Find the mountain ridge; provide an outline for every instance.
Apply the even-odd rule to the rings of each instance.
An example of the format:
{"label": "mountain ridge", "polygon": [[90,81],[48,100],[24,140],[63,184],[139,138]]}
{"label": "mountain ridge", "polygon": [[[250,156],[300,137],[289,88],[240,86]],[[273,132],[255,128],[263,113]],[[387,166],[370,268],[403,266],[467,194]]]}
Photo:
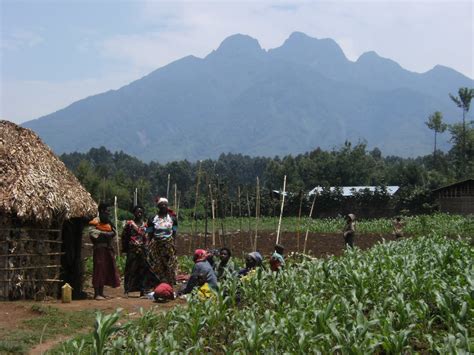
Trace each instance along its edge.
{"label": "mountain ridge", "polygon": [[[194,160],[217,157],[221,153],[236,153],[273,156],[307,151],[319,147],[327,149],[341,145],[346,140],[366,140],[370,146],[380,148],[384,153],[405,156],[427,154],[432,150],[432,133],[424,125],[428,115],[437,110],[444,112],[447,123],[459,120],[460,113],[447,96],[462,86],[473,86],[473,81],[450,68],[437,66],[424,73],[410,72],[391,59],[381,57],[372,50],[363,54],[354,62],[347,59],[339,45],[333,39],[317,39],[295,31],[280,47],[265,51],[256,39],[246,35],[238,34],[226,38],[219,47],[203,58],[187,56],[168,64],[117,90],[112,90],[77,101],[62,110],[22,124],[34,130],[58,153],[78,151],[84,152],[93,147],[104,146],[111,150],[121,150],[147,161],[151,160],[166,161],[184,159]],[[100,131],[108,131],[114,140],[103,136]],[[156,144],[164,139],[167,144]]]}

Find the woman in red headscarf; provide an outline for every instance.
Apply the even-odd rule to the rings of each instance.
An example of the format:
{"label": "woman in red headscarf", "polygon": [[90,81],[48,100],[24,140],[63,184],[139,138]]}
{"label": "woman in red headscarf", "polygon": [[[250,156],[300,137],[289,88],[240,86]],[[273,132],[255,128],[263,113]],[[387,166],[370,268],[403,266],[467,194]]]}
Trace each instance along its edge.
{"label": "woman in red headscarf", "polygon": [[178,223],[176,215],[172,210],[168,208],[168,200],[165,198],[157,198],[157,205],[158,209],[157,213],[154,217],[149,219],[147,229],[149,240],[147,257],[153,273],[159,280],[160,283],[167,283],[171,285],[176,284],[176,276],[177,264],[176,251],[174,243],[174,239],[176,235]]}
{"label": "woman in red headscarf", "polygon": [[179,293],[184,294],[190,293],[196,287],[200,286],[200,280],[206,281],[211,289],[217,290],[217,278],[214,270],[207,260],[208,254],[205,250],[201,249],[197,249],[194,253],[194,257],[193,257],[195,264],[193,268],[191,276],[184,289]]}

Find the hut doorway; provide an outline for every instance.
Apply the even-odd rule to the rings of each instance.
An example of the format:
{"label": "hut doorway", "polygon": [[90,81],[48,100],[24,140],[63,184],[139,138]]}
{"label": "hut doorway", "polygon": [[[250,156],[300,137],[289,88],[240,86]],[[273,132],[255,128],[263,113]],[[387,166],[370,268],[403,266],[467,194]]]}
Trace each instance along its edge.
{"label": "hut doorway", "polygon": [[64,222],[62,228],[62,250],[63,254],[61,260],[61,278],[64,283],[68,283],[73,289],[73,299],[85,299],[87,295],[83,290],[84,278],[84,266],[82,258],[82,234],[85,223],[85,220],[81,218],[72,218]]}

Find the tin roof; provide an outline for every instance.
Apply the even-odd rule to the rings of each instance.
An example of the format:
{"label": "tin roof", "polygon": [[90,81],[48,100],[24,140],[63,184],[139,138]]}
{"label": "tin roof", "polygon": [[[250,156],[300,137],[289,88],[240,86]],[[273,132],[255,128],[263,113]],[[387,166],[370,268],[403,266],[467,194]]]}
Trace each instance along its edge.
{"label": "tin roof", "polygon": [[[342,189],[342,196],[351,196],[355,193],[362,192],[366,190],[373,192],[382,190],[382,186],[350,186],[334,187],[334,186],[329,188],[332,193],[338,189]],[[387,186],[385,187],[387,194],[391,196],[395,194],[398,190],[400,186]],[[316,193],[320,193],[323,191],[323,187],[317,186],[309,192],[309,195],[312,195]]]}

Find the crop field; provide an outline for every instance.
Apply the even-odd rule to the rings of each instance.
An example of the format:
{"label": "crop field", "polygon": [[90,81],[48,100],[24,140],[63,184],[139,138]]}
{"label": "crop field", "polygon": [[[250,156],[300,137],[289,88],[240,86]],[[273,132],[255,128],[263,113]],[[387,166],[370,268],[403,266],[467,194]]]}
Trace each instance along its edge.
{"label": "crop field", "polygon": [[[344,223],[343,218],[314,219],[286,217],[282,221],[280,241],[285,247],[287,253],[304,251],[306,229],[308,233],[306,253],[319,257],[329,255],[341,255],[344,249],[342,234]],[[267,255],[272,252],[275,244],[278,218],[267,218],[257,220],[253,218],[232,218],[220,219],[215,221],[214,237],[216,242],[215,247],[228,246],[237,257],[252,251],[256,232],[257,234],[257,250]],[[445,214],[437,214],[433,215],[423,215],[403,218],[405,237],[425,235],[432,233],[451,237],[464,236],[468,237],[474,235],[474,219],[465,217]],[[180,224],[178,231],[177,246],[178,255],[189,255],[196,247],[212,248],[212,226],[209,220],[207,238],[205,238],[205,222],[201,220],[194,223],[188,220]],[[394,240],[392,221],[388,219],[373,219],[357,221],[355,244],[360,248],[365,250],[380,242]]]}
{"label": "crop field", "polygon": [[[439,222],[440,233],[433,222],[433,231],[424,235],[379,243],[364,252],[359,249],[345,251],[342,256],[315,258],[294,254],[288,258],[287,269],[277,274],[261,268],[253,278],[246,281],[231,279],[222,284],[216,300],[203,302],[193,297],[187,307],[176,307],[165,314],[152,311],[143,312],[140,318],[123,324],[118,324],[119,314],[97,315],[95,328],[92,333],[64,343],[56,352],[93,353],[100,354],[132,353],[139,354],[180,352],[193,353],[328,353],[355,354],[378,353],[396,354],[401,353],[461,353],[474,351],[474,251],[471,238],[467,237],[471,227],[463,222],[464,231],[459,234],[456,220],[444,223],[443,217]],[[432,228],[430,219],[424,227],[421,221],[414,219],[415,228]],[[442,228],[453,228],[454,234],[448,233]],[[452,234],[448,239],[443,234]],[[465,237],[455,237],[456,233]]]}

